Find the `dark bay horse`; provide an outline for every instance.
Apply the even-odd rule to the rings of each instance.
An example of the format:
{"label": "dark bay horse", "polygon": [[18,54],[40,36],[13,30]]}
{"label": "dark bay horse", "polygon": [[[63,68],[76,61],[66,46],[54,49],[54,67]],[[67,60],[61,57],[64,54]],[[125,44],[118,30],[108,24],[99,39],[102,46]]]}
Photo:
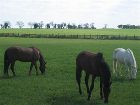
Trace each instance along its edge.
{"label": "dark bay horse", "polygon": [[16,46],[14,47],[10,47],[6,49],[4,56],[4,75],[8,75],[8,74],[9,65],[12,71],[14,77],[15,75],[14,66],[16,61],[19,60],[17,61],[27,62],[31,62],[29,73],[30,76],[31,74],[31,72],[34,65],[36,70],[36,75],[38,75],[38,71],[37,62],[38,61],[40,62],[40,66],[39,68],[42,74],[45,73],[45,67],[46,69],[45,65],[46,63],[43,56],[42,55],[39,49],[34,47],[23,48],[23,47]]}
{"label": "dark bay horse", "polygon": [[[100,78],[100,95],[102,100],[104,97],[104,103],[108,103],[108,99],[110,92],[111,82],[112,84],[111,79],[111,75],[110,70],[108,65],[104,60],[103,55],[104,54],[100,53],[95,54],[90,52],[84,51],[80,53],[79,53],[76,59],[76,78],[79,88],[79,93],[82,94],[80,82],[81,80],[81,74],[82,70],[84,70],[86,74],[85,78],[85,82],[87,90],[88,96],[88,100],[90,100],[91,94],[94,87],[94,81],[97,76],[101,77]],[[90,87],[89,89],[88,82],[90,73],[92,76],[92,82]]]}

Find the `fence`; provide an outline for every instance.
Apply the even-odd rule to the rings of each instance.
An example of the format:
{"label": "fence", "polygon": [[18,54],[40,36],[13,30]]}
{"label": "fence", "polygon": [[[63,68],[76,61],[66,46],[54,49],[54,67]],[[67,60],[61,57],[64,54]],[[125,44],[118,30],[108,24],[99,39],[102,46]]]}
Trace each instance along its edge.
{"label": "fence", "polygon": [[102,40],[140,40],[140,36],[134,36],[136,35],[131,36],[125,35],[126,36],[122,35],[123,36],[119,35],[64,35],[54,34],[56,35],[52,34],[22,34],[8,33],[0,33],[0,37],[14,37],[29,38],[53,38],[68,39],[87,39]]}

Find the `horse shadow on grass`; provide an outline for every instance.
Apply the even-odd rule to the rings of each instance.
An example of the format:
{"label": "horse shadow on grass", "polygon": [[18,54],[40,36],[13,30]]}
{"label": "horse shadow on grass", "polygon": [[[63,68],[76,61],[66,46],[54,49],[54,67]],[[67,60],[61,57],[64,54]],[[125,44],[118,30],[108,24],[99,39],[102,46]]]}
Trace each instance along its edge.
{"label": "horse shadow on grass", "polygon": [[56,96],[54,95],[51,100],[52,100],[51,103],[51,105],[107,105],[109,104],[104,104],[102,99],[101,101],[98,97],[98,99],[95,97],[94,97],[89,101],[87,100],[85,95],[74,94],[70,96],[70,94],[65,95],[67,94],[63,95],[65,96]]}

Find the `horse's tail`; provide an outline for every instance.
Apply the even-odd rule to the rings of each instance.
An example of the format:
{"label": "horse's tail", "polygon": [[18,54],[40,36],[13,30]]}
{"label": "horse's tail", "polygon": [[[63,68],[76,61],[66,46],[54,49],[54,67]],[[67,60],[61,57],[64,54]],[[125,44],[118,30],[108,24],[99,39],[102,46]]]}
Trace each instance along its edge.
{"label": "horse's tail", "polygon": [[118,49],[115,49],[113,52],[113,73],[115,73],[115,68],[116,70],[115,66],[116,68],[116,61],[117,63],[116,58],[116,54],[118,51]]}
{"label": "horse's tail", "polygon": [[117,60],[113,59],[113,73],[115,73],[115,71],[116,61]]}
{"label": "horse's tail", "polygon": [[113,52],[113,59],[116,59],[116,54],[118,51],[118,49],[115,49]]}
{"label": "horse's tail", "polygon": [[7,49],[4,54],[4,73],[5,75],[8,71],[8,58]]}

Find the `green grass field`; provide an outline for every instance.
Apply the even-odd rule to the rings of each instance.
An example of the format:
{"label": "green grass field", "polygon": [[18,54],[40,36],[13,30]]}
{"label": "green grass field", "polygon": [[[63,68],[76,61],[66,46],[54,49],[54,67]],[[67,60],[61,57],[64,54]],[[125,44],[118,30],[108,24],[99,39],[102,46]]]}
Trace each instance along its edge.
{"label": "green grass field", "polygon": [[[132,50],[134,53],[137,63],[138,67],[139,67],[140,61],[139,51],[140,41],[126,41],[112,40],[114,41],[108,40],[86,40],[76,39],[78,40],[70,39],[52,39],[22,38],[0,38],[0,75],[0,105],[103,105],[103,101],[100,100],[99,89],[99,78],[96,79],[95,83],[95,87],[92,94],[91,100],[89,101],[86,100],[87,98],[86,88],[84,82],[84,78],[85,74],[83,72],[82,83],[82,87],[83,93],[82,97],[78,92],[78,87],[75,78],[75,59],[77,55],[80,51],[86,50],[94,52],[102,52],[106,60],[109,64],[112,72],[112,53],[114,49],[120,47],[133,49]],[[32,76],[28,76],[28,72],[30,64],[31,63],[16,62],[15,71],[17,76],[13,78],[10,69],[9,71],[11,78],[7,79],[2,78],[3,74],[3,55],[6,48],[12,46],[25,46],[23,47],[35,46],[39,48],[42,52],[45,58],[48,63],[48,69],[45,75],[41,75],[37,76],[35,74],[35,68],[32,72]],[[109,105],[139,105],[140,103],[139,98],[140,100],[140,76],[138,68],[138,72],[136,80],[130,80],[124,76],[117,79],[112,74],[112,85],[111,89],[112,89],[109,100]]]}
{"label": "green grass field", "polygon": [[139,36],[140,34],[140,29],[0,29],[0,33],[12,33],[27,34],[50,34],[59,35],[57,34],[62,35],[125,35],[132,36],[136,35]]}

